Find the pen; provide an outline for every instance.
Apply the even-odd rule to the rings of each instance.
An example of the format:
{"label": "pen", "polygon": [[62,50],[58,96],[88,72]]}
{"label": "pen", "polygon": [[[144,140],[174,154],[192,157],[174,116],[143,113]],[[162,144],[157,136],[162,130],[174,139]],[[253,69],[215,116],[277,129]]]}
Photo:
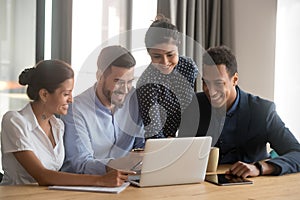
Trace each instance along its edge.
{"label": "pen", "polygon": [[140,161],[134,165],[134,166],[130,169],[134,171],[134,169],[135,171],[137,167],[141,165],[142,165],[143,161],[142,163],[142,160]]}

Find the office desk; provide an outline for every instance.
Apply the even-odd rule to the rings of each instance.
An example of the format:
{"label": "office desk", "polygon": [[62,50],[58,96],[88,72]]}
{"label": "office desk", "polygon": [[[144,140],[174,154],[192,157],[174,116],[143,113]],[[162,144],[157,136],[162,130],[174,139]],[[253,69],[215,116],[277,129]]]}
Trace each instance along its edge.
{"label": "office desk", "polygon": [[300,199],[300,173],[299,173],[275,177],[276,176],[269,176],[250,178],[249,179],[254,181],[254,183],[250,185],[220,186],[215,185],[206,182],[197,184],[178,185],[157,187],[141,188],[130,186],[119,194],[112,194],[88,192],[68,191],[48,190],[47,187],[37,186],[0,186],[0,200],[44,200],[48,199],[63,200],[86,200],[95,199],[100,200],[104,199],[129,200],[135,199],[152,200],[156,199],[167,200],[191,199],[200,200],[208,200],[247,199],[260,199],[264,200],[269,199],[276,199],[280,200],[285,199]]}

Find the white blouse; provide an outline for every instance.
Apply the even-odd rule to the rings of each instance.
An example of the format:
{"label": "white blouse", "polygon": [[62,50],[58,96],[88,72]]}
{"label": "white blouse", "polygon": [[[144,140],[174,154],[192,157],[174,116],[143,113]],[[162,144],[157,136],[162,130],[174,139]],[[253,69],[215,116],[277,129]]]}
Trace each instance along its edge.
{"label": "white blouse", "polygon": [[37,120],[34,114],[30,102],[20,111],[10,111],[5,114],[2,121],[1,142],[2,162],[2,166],[4,173],[3,179],[1,183],[3,185],[8,185],[25,184],[36,183],[36,180],[31,176],[28,173],[16,159],[12,152],[25,151],[32,151],[47,169],[58,171],[62,166],[65,154],[63,143],[64,125],[62,121],[54,116],[50,117],[50,123],[52,127],[52,130],[56,145],[54,149],[48,137],[39,125]]}

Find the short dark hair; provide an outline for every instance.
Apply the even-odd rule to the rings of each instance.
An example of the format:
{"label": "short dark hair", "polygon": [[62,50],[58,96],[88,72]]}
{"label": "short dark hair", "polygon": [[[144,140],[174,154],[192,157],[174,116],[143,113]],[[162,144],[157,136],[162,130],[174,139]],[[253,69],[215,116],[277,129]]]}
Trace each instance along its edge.
{"label": "short dark hair", "polygon": [[111,46],[108,46],[102,49],[98,57],[97,63],[98,69],[98,70],[102,70],[100,71],[105,72],[105,70],[109,68],[113,65],[114,66],[126,68],[130,68],[135,66],[136,65],[136,61],[132,54],[125,48],[119,45],[115,45]]}
{"label": "short dark hair", "polygon": [[161,14],[159,14],[150,26],[146,33],[145,38],[145,44],[147,49],[152,48],[156,45],[159,44],[165,43],[172,42],[177,46],[180,44],[181,38],[176,26],[172,24],[168,18]]}
{"label": "short dark hair", "polygon": [[229,75],[231,78],[237,71],[237,62],[235,57],[231,50],[227,47],[223,45],[222,46],[214,47],[209,48],[203,55],[203,64],[208,65],[217,65],[224,64]]}
{"label": "short dark hair", "polygon": [[37,63],[34,67],[23,70],[19,76],[19,83],[22,85],[28,85],[27,89],[27,93],[28,97],[32,100],[39,100],[39,93],[40,89],[46,89],[50,93],[54,93],[55,90],[61,86],[59,85],[65,81],[65,80],[74,78],[74,72],[70,65],[64,61],[58,60],[44,60]]}

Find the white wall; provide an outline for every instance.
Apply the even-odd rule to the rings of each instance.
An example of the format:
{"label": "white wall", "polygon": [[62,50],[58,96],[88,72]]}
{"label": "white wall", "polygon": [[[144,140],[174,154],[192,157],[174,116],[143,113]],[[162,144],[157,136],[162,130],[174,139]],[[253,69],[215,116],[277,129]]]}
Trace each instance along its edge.
{"label": "white wall", "polygon": [[[300,2],[297,0],[290,1],[282,0],[278,5],[289,4],[290,9],[279,8],[280,14],[285,17],[277,24],[277,0],[231,0],[234,2],[233,7],[234,33],[233,40],[234,44],[232,48],[236,55],[238,63],[239,81],[239,85],[245,90],[270,100],[275,101],[278,113],[286,125],[300,141],[300,126],[297,117],[300,110],[298,106],[300,88],[298,83],[299,71],[299,37],[300,30],[299,19]],[[276,36],[284,39],[276,42]],[[277,55],[275,60],[275,51]],[[276,69],[275,62],[277,58]],[[291,22],[294,18],[295,22]],[[275,31],[278,27],[278,32]]]}
{"label": "white wall", "polygon": [[277,0],[231,0],[234,2],[233,7],[233,14],[234,26],[233,35],[234,33],[233,42],[234,44],[232,48],[237,58],[239,77],[239,85],[245,90],[271,100],[274,100],[274,83],[275,61],[275,47],[276,25],[276,10]]}
{"label": "white wall", "polygon": [[300,124],[298,119],[300,108],[299,109],[300,89],[299,81],[300,71],[299,65],[300,25],[299,21],[300,17],[300,0],[278,0],[277,26],[276,55],[275,87],[275,101],[277,106],[277,110],[283,120],[286,124],[300,141]]}

